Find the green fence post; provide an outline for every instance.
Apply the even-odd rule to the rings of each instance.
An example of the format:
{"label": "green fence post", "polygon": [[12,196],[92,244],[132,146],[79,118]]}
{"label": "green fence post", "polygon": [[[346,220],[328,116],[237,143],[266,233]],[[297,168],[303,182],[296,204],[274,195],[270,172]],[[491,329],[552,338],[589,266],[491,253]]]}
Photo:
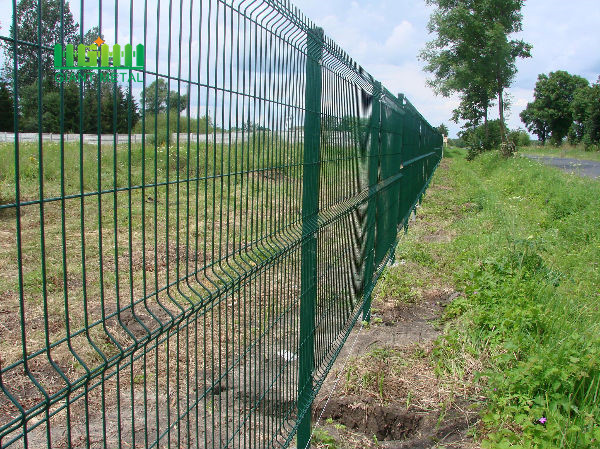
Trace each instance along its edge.
{"label": "green fence post", "polygon": [[373,85],[373,95],[372,108],[370,122],[370,140],[368,162],[368,171],[369,193],[367,212],[367,224],[366,255],[364,277],[364,294],[363,321],[370,321],[371,298],[372,288],[371,284],[374,271],[375,237],[376,227],[376,207],[379,164],[380,136],[381,104],[380,106],[382,88],[380,82],[375,81]]}
{"label": "green fence post", "polygon": [[314,343],[317,270],[317,235],[316,231],[318,222],[319,198],[320,145],[322,81],[321,62],[323,47],[323,29],[315,28],[307,32],[307,46],[305,104],[303,177],[302,220],[301,284],[300,309],[299,354],[298,412],[301,417],[298,427],[297,449],[304,449],[310,444],[311,424],[312,387],[314,363]]}

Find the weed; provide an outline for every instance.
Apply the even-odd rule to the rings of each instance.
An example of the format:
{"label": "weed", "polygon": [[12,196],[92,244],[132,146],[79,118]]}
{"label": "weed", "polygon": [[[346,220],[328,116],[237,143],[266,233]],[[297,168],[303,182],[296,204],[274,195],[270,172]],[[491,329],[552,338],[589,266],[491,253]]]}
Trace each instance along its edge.
{"label": "weed", "polygon": [[346,393],[359,394],[366,394],[375,397],[382,403],[395,399],[399,389],[403,383],[398,381],[402,368],[408,363],[403,359],[401,350],[396,348],[384,346],[380,347],[378,346],[368,353],[352,360],[348,364],[345,369],[345,382],[344,387]]}
{"label": "weed", "polygon": [[414,303],[419,301],[423,297],[420,288],[423,284],[422,279],[412,276],[412,274],[400,266],[388,269],[385,273],[380,287],[378,291],[378,296],[382,298],[388,298],[401,303]]}
{"label": "weed", "polygon": [[379,441],[376,435],[374,433],[373,435],[373,441],[376,447],[379,447],[380,446]]}
{"label": "weed", "polygon": [[142,374],[138,374],[133,377],[133,382],[138,385],[143,384],[144,380],[145,380],[145,376]]}
{"label": "weed", "polygon": [[312,439],[313,443],[315,444],[317,448],[322,449],[337,449],[339,448],[337,440],[327,432],[327,430],[320,428],[315,428],[313,432]]}
{"label": "weed", "polygon": [[[442,246],[424,242],[418,250],[405,249],[401,255],[409,263],[431,263],[421,253],[435,254],[440,277],[451,280],[464,294],[447,306],[443,319],[446,327],[444,335],[438,339],[432,354],[439,376],[465,377],[472,369],[466,361],[476,359],[482,368],[476,380],[488,400],[479,431],[485,447],[592,448],[600,445],[600,339],[599,334],[600,240],[600,183],[567,175],[522,158],[503,159],[495,154],[483,154],[471,162],[464,161],[464,152],[449,150],[450,160],[448,171],[437,173],[433,189],[421,208],[431,227],[448,218],[429,213],[449,204],[468,206],[456,208],[456,215],[448,225],[455,234],[454,238]],[[435,182],[443,182],[447,188],[435,190]],[[406,283],[399,281],[397,288],[405,288]]]}

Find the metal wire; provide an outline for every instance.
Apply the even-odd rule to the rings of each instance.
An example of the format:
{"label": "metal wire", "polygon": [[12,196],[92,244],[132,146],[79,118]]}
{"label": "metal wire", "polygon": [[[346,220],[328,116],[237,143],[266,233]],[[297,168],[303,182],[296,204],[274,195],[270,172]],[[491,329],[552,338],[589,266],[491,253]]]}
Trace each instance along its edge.
{"label": "metal wire", "polygon": [[[356,321],[369,318],[371,292],[441,157],[442,138],[405,98],[388,92],[287,0],[82,0],[70,4],[60,0],[12,1],[13,19],[9,35],[1,37],[13,118],[8,143],[0,143],[0,299],[0,447],[142,447],[265,448],[309,445],[312,402]],[[126,66],[129,50],[143,44],[144,69]],[[111,68],[94,71],[82,65],[100,64],[103,45],[111,46]],[[75,60],[71,69],[53,69],[52,54]],[[87,47],[82,54],[56,53],[55,44]],[[120,63],[115,45],[125,49]],[[91,44],[99,36],[105,43]]]}
{"label": "metal wire", "polygon": [[356,333],[349,350],[345,360],[341,368],[338,372],[333,385],[329,393],[314,425],[308,442],[304,449],[307,448],[317,429],[324,413],[335,391],[349,361],[353,357],[356,344],[361,333],[365,325],[361,325]]}

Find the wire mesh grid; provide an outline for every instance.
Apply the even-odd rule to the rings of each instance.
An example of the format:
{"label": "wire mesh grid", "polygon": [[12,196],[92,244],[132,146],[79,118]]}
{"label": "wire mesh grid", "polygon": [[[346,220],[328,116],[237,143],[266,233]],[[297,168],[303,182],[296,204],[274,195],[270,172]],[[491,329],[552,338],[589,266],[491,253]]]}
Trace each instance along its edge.
{"label": "wire mesh grid", "polygon": [[[442,138],[406,99],[390,94],[287,0],[153,0],[80,2],[12,0],[13,17],[9,35],[0,36],[13,107],[13,140],[1,145],[0,198],[1,247],[0,268],[0,447],[145,447],[264,448],[308,445],[311,403],[356,320],[369,318],[371,292],[386,262],[392,257],[399,233],[423,193],[441,157]],[[132,68],[118,62],[116,45],[143,46],[143,67]],[[69,57],[69,44],[85,48]],[[103,60],[106,45],[113,45],[110,59]],[[26,132],[35,133],[32,142],[22,140]]]}

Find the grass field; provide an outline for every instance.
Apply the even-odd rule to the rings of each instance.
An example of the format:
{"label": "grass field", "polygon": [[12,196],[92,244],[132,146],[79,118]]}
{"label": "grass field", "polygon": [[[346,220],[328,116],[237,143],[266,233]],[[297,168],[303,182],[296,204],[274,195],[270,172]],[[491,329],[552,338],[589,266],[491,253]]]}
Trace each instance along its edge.
{"label": "grass field", "polygon": [[581,146],[575,146],[564,144],[560,147],[556,147],[550,144],[543,146],[534,146],[519,148],[519,153],[526,154],[555,157],[570,158],[589,160],[600,161],[600,151],[594,150],[587,151]]}
{"label": "grass field", "polygon": [[[484,448],[598,448],[600,442],[600,183],[559,172],[522,158],[503,159],[493,152],[467,162],[463,150],[450,149],[444,153],[447,158],[438,170],[418,215],[417,223],[402,240],[397,250],[397,260],[402,262],[387,273],[379,291],[410,302],[419,301],[418,291],[435,282],[453,286],[463,293],[447,307],[441,322],[445,330],[435,344],[430,361],[440,378],[463,378],[465,382],[474,382],[479,395],[473,402],[483,402],[480,425],[471,430]],[[475,377],[467,376],[469,360],[475,360],[483,367]]]}
{"label": "grass field", "polygon": [[[278,417],[267,411],[277,398],[283,410],[296,394],[294,364],[286,364],[276,383],[266,365],[275,347],[291,351],[298,347],[296,324],[298,313],[303,161],[301,142],[282,141],[271,132],[232,137],[231,144],[186,142],[169,146],[155,143],[113,146],[66,143],[63,152],[58,144],[44,143],[41,154],[37,143],[19,144],[19,192],[16,196],[14,144],[0,144],[0,358],[3,390],[0,394],[0,428],[3,432],[0,445],[19,436],[21,409],[36,414],[49,399],[53,416],[29,419],[39,427],[28,434],[30,446],[43,447],[46,443],[45,422],[51,422],[57,443],[78,448],[93,440],[95,448],[107,438],[110,448],[135,439],[136,429],[144,428],[152,441],[166,438],[176,447],[183,446],[182,433],[218,447],[234,435],[270,439]],[[322,146],[320,204],[329,214],[338,214],[360,190],[357,147],[350,141]],[[351,239],[352,216],[344,213],[322,232],[320,241],[338,257],[319,261],[326,291],[346,288],[337,280],[348,265],[337,263],[347,242],[340,233]],[[163,433],[186,424],[190,432]],[[272,398],[255,405],[267,390]],[[189,418],[192,409],[205,420]],[[224,381],[228,392],[219,395]]]}
{"label": "grass field", "polygon": [[[182,417],[182,409],[195,403],[186,390],[199,383],[198,398],[220,382],[220,377],[233,371],[233,362],[250,341],[260,344],[268,338],[284,337],[284,332],[271,330],[274,322],[290,304],[281,298],[295,298],[296,271],[282,271],[280,260],[250,276],[254,267],[273,254],[278,231],[298,226],[302,169],[300,145],[255,140],[234,146],[185,143],[178,147],[161,145],[107,146],[65,144],[63,159],[58,144],[44,144],[41,162],[37,143],[19,145],[20,220],[16,220],[14,145],[0,145],[0,336],[0,348],[3,384],[26,410],[44,401],[45,394],[58,399],[69,383],[78,384],[87,379],[85,400],[76,401],[51,419],[55,430],[67,438],[65,423],[71,417],[72,431],[77,433],[77,423],[91,423],[78,444],[97,437],[102,441],[104,423],[109,423],[110,445],[131,437],[131,430],[115,431],[119,407],[137,397],[135,426],[162,433],[167,417],[153,413],[166,402],[163,390],[177,395],[176,405],[169,413],[172,424]],[[12,421],[18,430],[19,411],[5,394],[0,394],[0,427]],[[191,316],[190,312],[235,279],[238,289]],[[44,446],[44,426],[29,435],[30,444]],[[207,439],[216,439],[242,421],[224,423]],[[30,374],[40,385],[36,387],[21,366],[27,356]],[[296,263],[300,253],[296,248],[285,260],[288,264]],[[138,356],[119,361],[136,348]],[[287,280],[276,285],[271,282],[276,275]],[[235,381],[236,388],[246,388],[244,381]],[[205,398],[203,408],[214,402]]]}

